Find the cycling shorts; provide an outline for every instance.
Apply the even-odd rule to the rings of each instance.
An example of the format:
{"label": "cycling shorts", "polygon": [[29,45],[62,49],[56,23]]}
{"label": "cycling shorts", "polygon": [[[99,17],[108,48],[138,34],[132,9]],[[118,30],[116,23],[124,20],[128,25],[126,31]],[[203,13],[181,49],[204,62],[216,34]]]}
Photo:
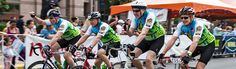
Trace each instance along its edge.
{"label": "cycling shorts", "polygon": [[164,43],[165,36],[164,35],[154,40],[148,41],[144,39],[143,39],[139,45],[137,47],[142,50],[143,53],[149,50],[154,51],[156,54],[157,56],[159,52],[162,47],[163,47]]}
{"label": "cycling shorts", "polygon": [[[202,54],[200,56],[199,62],[202,62],[207,65],[207,64],[211,58],[213,54],[215,49],[215,45],[214,41],[212,42],[206,46],[197,46],[197,47],[194,52],[193,52],[191,57],[194,57],[200,55],[198,54]],[[189,50],[190,46],[185,49],[188,50]]]}
{"label": "cycling shorts", "polygon": [[[103,44],[106,45],[110,45],[108,46],[102,46],[102,48],[100,48],[106,50],[106,55],[109,55],[109,50],[112,48],[120,48],[120,44],[121,46],[120,42],[111,42],[113,43]],[[113,57],[117,57],[118,55],[118,51],[116,50],[111,50],[111,54]]]}
{"label": "cycling shorts", "polygon": [[70,40],[66,40],[62,38],[62,39],[57,40],[57,41],[61,48],[65,48],[68,47],[69,44],[74,45],[76,42],[77,44],[77,40],[78,42],[81,37],[80,35],[79,35],[75,37]]}

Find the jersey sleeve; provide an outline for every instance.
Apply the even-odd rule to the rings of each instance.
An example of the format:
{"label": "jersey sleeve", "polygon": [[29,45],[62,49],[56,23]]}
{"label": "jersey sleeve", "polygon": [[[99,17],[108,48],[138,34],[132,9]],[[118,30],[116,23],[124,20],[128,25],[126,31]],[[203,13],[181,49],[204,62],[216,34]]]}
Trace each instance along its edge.
{"label": "jersey sleeve", "polygon": [[181,23],[180,22],[177,26],[177,27],[174,33],[173,32],[173,36],[178,36],[176,37],[180,36],[182,31],[181,32],[181,28],[183,24]]}
{"label": "jersey sleeve", "polygon": [[193,37],[201,37],[202,33],[203,33],[204,25],[203,23],[196,23],[195,27],[193,28],[195,29],[194,32],[195,30]]}
{"label": "jersey sleeve", "polygon": [[63,21],[58,29],[58,32],[62,32],[63,33],[67,30],[68,26],[68,24],[64,22]]}
{"label": "jersey sleeve", "polygon": [[135,24],[136,19],[132,19],[131,22],[131,24],[130,28],[135,28],[133,29],[137,28],[136,22]]}
{"label": "jersey sleeve", "polygon": [[100,28],[98,34],[98,35],[102,35],[103,36],[107,33],[109,29],[109,25],[104,23],[103,23]]}
{"label": "jersey sleeve", "polygon": [[149,28],[149,29],[153,27],[155,21],[155,17],[154,14],[150,13],[146,19],[144,27]]}
{"label": "jersey sleeve", "polygon": [[85,34],[87,35],[91,35],[92,34],[91,30],[92,32],[92,26],[89,26],[89,27],[86,32]]}
{"label": "jersey sleeve", "polygon": [[45,19],[47,20],[44,20],[46,24],[47,25],[51,25],[51,23],[49,19]]}

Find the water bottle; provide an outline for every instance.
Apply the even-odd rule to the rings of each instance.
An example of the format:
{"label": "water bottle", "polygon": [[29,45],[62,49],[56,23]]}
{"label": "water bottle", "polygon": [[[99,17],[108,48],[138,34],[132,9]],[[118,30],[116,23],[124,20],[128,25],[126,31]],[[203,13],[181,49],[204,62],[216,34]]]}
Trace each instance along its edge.
{"label": "water bottle", "polygon": [[63,68],[59,62],[56,61],[54,62],[58,68],[59,69],[63,69]]}
{"label": "water bottle", "polygon": [[107,68],[106,64],[102,64],[102,69],[107,69]]}
{"label": "water bottle", "polygon": [[96,65],[95,67],[94,65],[92,69],[97,69]]}

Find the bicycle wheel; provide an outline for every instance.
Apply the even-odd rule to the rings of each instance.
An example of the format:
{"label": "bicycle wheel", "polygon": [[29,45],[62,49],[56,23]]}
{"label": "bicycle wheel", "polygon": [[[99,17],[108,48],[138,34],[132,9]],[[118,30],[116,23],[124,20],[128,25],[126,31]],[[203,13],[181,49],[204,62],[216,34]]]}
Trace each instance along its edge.
{"label": "bicycle wheel", "polygon": [[[53,69],[53,68],[49,63],[45,63],[44,65],[44,61],[38,61],[33,63],[27,68],[29,69]],[[43,65],[43,68],[42,67]]]}

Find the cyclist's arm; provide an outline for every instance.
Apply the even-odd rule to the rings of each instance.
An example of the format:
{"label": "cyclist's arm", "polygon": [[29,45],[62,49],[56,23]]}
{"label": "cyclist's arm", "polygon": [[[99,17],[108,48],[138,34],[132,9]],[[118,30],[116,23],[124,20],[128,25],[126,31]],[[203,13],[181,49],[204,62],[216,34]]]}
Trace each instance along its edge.
{"label": "cyclist's arm", "polygon": [[89,26],[89,27],[86,32],[79,40],[79,41],[74,45],[79,46],[86,41],[88,37],[92,34],[91,29],[92,31],[92,26]]}
{"label": "cyclist's arm", "polygon": [[109,25],[105,24],[103,24],[100,28],[100,29],[96,37],[93,41],[90,46],[94,47],[100,40],[101,38],[105,36],[105,35],[109,29]]}
{"label": "cyclist's arm", "polygon": [[135,32],[135,28],[137,28],[137,26],[135,22],[135,20],[134,18],[131,22],[130,29],[129,27],[128,33],[127,31],[128,36],[132,36]]}
{"label": "cyclist's arm", "polygon": [[97,35],[96,37],[89,46],[93,47],[99,42],[102,37],[102,35]]}
{"label": "cyclist's arm", "polygon": [[167,43],[162,53],[164,54],[168,52],[167,51],[171,48],[172,48],[172,47],[179,36],[180,36],[181,32],[181,28],[183,24],[181,23],[180,22],[177,26],[177,27],[174,33],[173,34],[173,35]]}
{"label": "cyclist's arm", "polygon": [[167,43],[162,53],[165,54],[171,47],[172,49],[172,47],[177,39],[179,37],[175,36],[172,36],[171,38]]}
{"label": "cyclist's arm", "polygon": [[60,27],[59,27],[57,32],[53,38],[52,39],[49,45],[55,44],[60,37],[62,36],[68,27],[67,23],[61,23]]}
{"label": "cyclist's arm", "polygon": [[35,23],[37,23],[41,25],[46,25],[46,21],[41,19],[42,18],[40,18],[36,16],[32,18],[37,22]]}
{"label": "cyclist's arm", "polygon": [[61,32],[57,32],[55,36],[54,35],[50,43],[48,44],[51,46],[57,42],[57,40],[64,34]]}
{"label": "cyclist's arm", "polygon": [[134,33],[134,28],[130,28],[127,32],[128,36],[130,36],[131,37]]}
{"label": "cyclist's arm", "polygon": [[204,25],[199,23],[198,23],[195,28],[195,33],[194,33],[192,41],[193,41],[188,51],[193,52],[194,52],[194,51],[196,48],[198,44],[198,42],[199,42],[203,31]]}
{"label": "cyclist's arm", "polygon": [[83,35],[75,45],[78,47],[79,46],[85,42],[89,36],[90,35],[84,34],[86,35]]}
{"label": "cyclist's arm", "polygon": [[136,46],[144,39],[146,35],[153,26],[155,22],[155,18],[154,14],[152,15],[148,15],[148,17],[146,18],[144,26],[141,32],[138,36],[136,41],[134,43],[135,47]]}
{"label": "cyclist's arm", "polygon": [[137,46],[145,37],[149,30],[149,28],[144,27],[142,30],[142,31],[137,38],[137,39],[134,43],[135,46]]}

